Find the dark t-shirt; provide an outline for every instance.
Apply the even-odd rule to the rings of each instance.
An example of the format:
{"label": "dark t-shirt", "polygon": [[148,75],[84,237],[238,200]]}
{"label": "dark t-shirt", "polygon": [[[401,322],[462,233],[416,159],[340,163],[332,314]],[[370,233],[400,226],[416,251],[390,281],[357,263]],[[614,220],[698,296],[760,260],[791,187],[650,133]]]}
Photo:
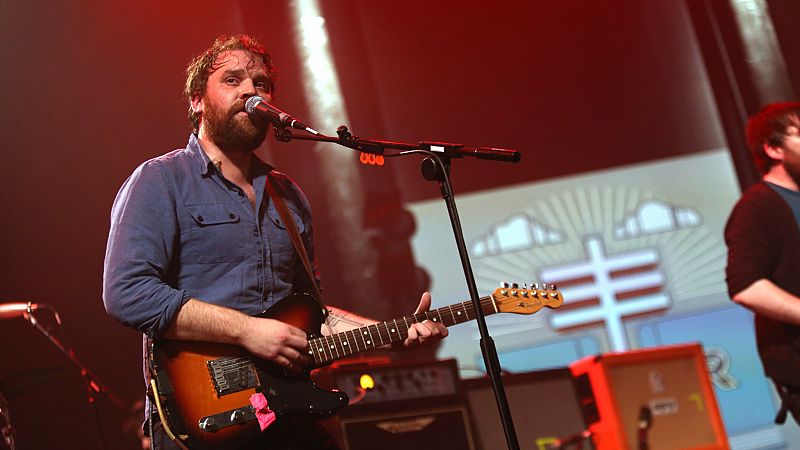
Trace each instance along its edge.
{"label": "dark t-shirt", "polygon": [[800,192],[795,191],[787,189],[769,182],[764,182],[782,197],[784,201],[788,204],[792,211],[799,228],[800,226]]}
{"label": "dark t-shirt", "polygon": [[[729,293],[732,297],[760,279],[768,279],[791,294],[800,297],[800,228],[794,212],[800,199],[800,195],[781,188],[762,181],[748,189],[733,209],[725,230],[725,237],[728,248],[728,261],[726,272]],[[800,387],[800,327],[775,320],[756,314],[755,318],[758,350],[767,376],[782,384]],[[795,204],[795,208],[789,206],[788,201]]]}

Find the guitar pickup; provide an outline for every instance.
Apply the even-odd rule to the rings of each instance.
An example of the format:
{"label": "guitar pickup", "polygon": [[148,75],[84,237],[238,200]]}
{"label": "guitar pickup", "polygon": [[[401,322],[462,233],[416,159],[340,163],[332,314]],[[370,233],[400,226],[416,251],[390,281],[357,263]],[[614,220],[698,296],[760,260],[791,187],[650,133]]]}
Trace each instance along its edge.
{"label": "guitar pickup", "polygon": [[256,370],[252,362],[246,358],[228,357],[221,358],[207,361],[208,369],[218,397],[237,392],[249,389],[256,388],[260,386]]}
{"label": "guitar pickup", "polygon": [[252,405],[247,406],[219,413],[201,418],[198,423],[199,428],[205,432],[213,432],[221,429],[253,420],[256,420],[255,409]]}

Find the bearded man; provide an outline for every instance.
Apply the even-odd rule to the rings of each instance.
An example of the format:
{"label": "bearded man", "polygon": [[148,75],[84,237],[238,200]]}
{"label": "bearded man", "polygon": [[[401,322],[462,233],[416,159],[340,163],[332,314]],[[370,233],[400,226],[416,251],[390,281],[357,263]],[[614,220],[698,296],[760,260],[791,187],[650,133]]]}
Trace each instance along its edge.
{"label": "bearded man", "polygon": [[[245,111],[245,101],[256,95],[270,102],[275,88],[276,70],[268,53],[249,35],[221,37],[188,66],[185,92],[189,102],[189,118],[194,128],[186,147],[146,161],[125,181],[114,202],[104,268],[104,302],[107,312],[119,321],[144,333],[146,351],[151,340],[200,341],[236,345],[256,358],[270,362],[288,372],[301,372],[310,364],[307,331],[277,319],[255,317],[292,293],[314,292],[319,280],[314,255],[310,206],[302,191],[290,178],[261,161],[253,152],[264,142],[270,123]],[[261,439],[247,447],[260,449],[327,448],[335,446],[311,419],[280,417],[264,431]],[[288,227],[264,185],[269,178],[287,207],[312,265],[309,275],[287,231]],[[376,322],[336,308],[328,307],[329,324],[321,331],[334,334]],[[438,322],[426,321],[411,325],[404,343],[409,346],[447,336],[447,330]],[[182,443],[166,438],[162,424],[152,419],[154,449],[175,448]],[[430,305],[430,294],[424,293],[416,312],[427,311]]]}

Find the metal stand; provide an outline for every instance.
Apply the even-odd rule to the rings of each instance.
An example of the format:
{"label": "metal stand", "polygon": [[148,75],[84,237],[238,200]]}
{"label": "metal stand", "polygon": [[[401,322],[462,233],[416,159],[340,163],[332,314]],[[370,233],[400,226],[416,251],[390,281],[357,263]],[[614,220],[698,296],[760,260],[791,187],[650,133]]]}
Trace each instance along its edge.
{"label": "metal stand", "polygon": [[[452,159],[468,156],[486,159],[509,162],[519,162],[521,155],[515,150],[482,147],[478,148],[466,148],[460,144],[441,142],[423,141],[416,144],[387,141],[362,139],[352,136],[345,125],[337,129],[338,139],[321,135],[296,135],[285,129],[276,129],[276,138],[281,141],[288,142],[294,139],[330,142],[363,152],[388,157],[402,156],[410,154],[423,154],[427,156],[421,166],[422,174],[427,180],[439,182],[441,192],[449,214],[455,239],[473,306],[476,313],[476,319],[481,336],[480,345],[486,369],[491,381],[509,450],[518,450],[519,446],[502,380],[499,360],[494,342],[488,332],[468,254],[449,178],[449,172]],[[396,149],[404,151],[392,154],[386,154],[385,149]]]}
{"label": "metal stand", "polygon": [[0,391],[0,418],[3,420],[0,423],[0,436],[4,445],[11,450],[15,450],[15,445],[13,433],[13,427],[12,429],[10,414],[7,402]]}
{"label": "metal stand", "polygon": [[[66,346],[59,340],[34,317],[31,303],[29,302],[27,311],[23,313],[23,317],[37,329],[71,361],[78,367],[85,383],[87,395],[87,401],[91,405],[98,433],[99,448],[106,449],[106,446],[103,437],[96,401],[99,396],[104,395],[111,401],[113,405],[121,410],[125,410],[122,401],[117,397],[104,385],[97,380],[85,364],[82,363],[75,355],[74,350]],[[60,325],[60,319],[57,313],[53,311],[57,321]]]}

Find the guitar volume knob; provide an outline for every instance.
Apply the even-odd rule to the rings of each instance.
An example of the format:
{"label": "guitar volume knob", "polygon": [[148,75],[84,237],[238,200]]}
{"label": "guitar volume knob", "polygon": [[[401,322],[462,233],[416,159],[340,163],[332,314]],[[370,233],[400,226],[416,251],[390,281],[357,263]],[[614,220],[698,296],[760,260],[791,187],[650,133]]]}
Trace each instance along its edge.
{"label": "guitar volume knob", "polygon": [[202,419],[201,418],[199,425],[200,429],[204,431],[211,431],[215,426],[215,419],[212,417],[206,417]]}
{"label": "guitar volume knob", "polygon": [[233,424],[234,423],[241,421],[244,417],[244,413],[240,410],[235,410],[231,413],[230,420]]}

